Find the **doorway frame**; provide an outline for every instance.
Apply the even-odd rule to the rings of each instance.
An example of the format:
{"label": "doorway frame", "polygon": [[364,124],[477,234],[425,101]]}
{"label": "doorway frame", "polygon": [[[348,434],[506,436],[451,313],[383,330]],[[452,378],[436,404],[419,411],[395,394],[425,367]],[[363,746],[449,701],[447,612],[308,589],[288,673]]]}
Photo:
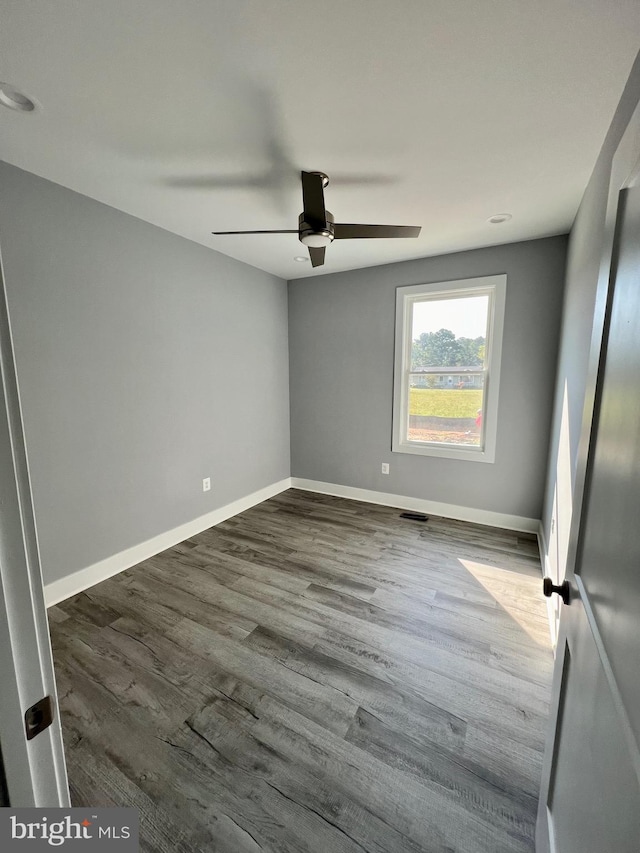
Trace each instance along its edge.
{"label": "doorway frame", "polygon": [[[70,802],[54,670],[30,482],[2,259],[0,253],[0,677],[2,684],[0,695],[0,745],[7,796],[11,807],[68,807]],[[33,738],[27,739],[24,714],[26,710],[46,696],[51,696],[54,713],[53,723]]]}

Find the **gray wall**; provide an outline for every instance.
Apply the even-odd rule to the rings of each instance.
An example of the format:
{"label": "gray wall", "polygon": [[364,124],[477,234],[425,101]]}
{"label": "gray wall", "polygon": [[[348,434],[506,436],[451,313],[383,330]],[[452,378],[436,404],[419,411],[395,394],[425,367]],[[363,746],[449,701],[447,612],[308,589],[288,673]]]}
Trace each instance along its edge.
{"label": "gray wall", "polygon": [[[547,482],[542,526],[550,549],[552,567],[556,568],[561,577],[564,573],[571,516],[572,493],[575,482],[577,457],[585,393],[592,324],[603,239],[609,180],[613,156],[630,118],[640,98],[640,54],[635,62],[580,206],[570,235],[563,314]],[[551,521],[555,505],[556,529],[551,533]]]}
{"label": "gray wall", "polygon": [[[563,237],[517,243],[314,278],[299,279],[289,282],[291,456],[292,476],[386,492],[536,519],[541,516],[555,373],[567,240]],[[508,278],[500,392],[496,463],[490,464],[391,453],[395,293],[396,286],[486,275],[506,272]],[[380,462],[390,461],[390,476],[380,474]]]}
{"label": "gray wall", "polygon": [[[289,476],[287,285],[281,280],[11,166],[0,164],[0,242],[7,286],[38,531],[45,581],[53,581]],[[201,480],[210,475],[212,491],[203,494]]]}

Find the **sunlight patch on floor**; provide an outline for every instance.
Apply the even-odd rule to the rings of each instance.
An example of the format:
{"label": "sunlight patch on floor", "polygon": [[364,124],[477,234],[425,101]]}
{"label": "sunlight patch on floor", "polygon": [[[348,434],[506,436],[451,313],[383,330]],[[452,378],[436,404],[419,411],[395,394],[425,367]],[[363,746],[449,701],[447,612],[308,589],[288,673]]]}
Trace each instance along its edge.
{"label": "sunlight patch on floor", "polygon": [[459,562],[494,599],[499,605],[537,645],[546,648],[550,648],[550,639],[546,622],[541,624],[540,632],[535,631],[530,624],[531,615],[523,612],[523,599],[531,599],[532,608],[538,608],[543,619],[545,614],[541,604],[534,600],[533,578],[525,576],[520,576],[506,568],[502,568],[459,558]]}

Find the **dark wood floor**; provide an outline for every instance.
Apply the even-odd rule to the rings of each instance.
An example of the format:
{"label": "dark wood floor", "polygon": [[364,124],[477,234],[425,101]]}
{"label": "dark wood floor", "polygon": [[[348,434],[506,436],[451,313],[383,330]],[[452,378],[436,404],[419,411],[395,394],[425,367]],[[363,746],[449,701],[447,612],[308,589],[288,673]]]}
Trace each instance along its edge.
{"label": "dark wood floor", "polygon": [[534,850],[534,826],[552,663],[536,543],[513,533],[436,518],[424,523],[399,519],[399,510],[290,490],[49,610],[73,805],[132,805],[140,808],[143,851],[286,851],[290,853],[501,853]]}

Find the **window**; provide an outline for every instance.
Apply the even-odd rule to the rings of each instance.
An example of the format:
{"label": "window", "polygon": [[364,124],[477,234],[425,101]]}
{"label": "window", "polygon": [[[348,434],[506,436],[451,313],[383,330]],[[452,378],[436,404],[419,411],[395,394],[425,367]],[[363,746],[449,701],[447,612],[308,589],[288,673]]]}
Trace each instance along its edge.
{"label": "window", "polygon": [[392,451],[488,462],[494,462],[497,427],[498,393],[506,285],[505,274],[486,277],[397,288],[396,306],[396,340]]}

